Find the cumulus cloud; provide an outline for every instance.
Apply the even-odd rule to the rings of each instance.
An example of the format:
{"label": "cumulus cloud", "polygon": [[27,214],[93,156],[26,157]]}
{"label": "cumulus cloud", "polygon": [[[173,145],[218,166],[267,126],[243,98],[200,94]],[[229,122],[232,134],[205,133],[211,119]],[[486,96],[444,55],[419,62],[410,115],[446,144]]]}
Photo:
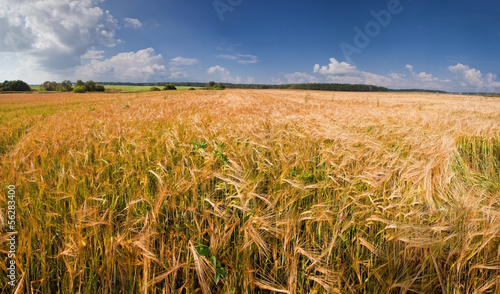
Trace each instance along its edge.
{"label": "cumulus cloud", "polygon": [[80,57],[91,48],[102,45],[109,46],[115,46],[119,41],[115,39],[115,32],[118,27],[116,19],[108,12],[97,6],[98,0],[44,0],[32,1],[4,0],[0,6],[0,52],[15,52],[34,57],[41,68],[50,69],[65,69],[79,65]]}
{"label": "cumulus cloud", "polygon": [[235,61],[241,64],[254,64],[260,61],[258,57],[254,55],[234,54],[219,54],[221,55],[217,55],[217,58]]}
{"label": "cumulus cloud", "polygon": [[403,80],[407,78],[406,74],[392,73],[390,73],[389,76],[391,79],[396,80]]}
{"label": "cumulus cloud", "polygon": [[[381,75],[370,72],[359,70],[353,65],[346,62],[340,62],[334,58],[330,58],[330,64],[323,66],[315,64],[313,68],[313,72],[325,76],[320,82],[359,84],[366,84],[386,87],[396,89],[407,89],[411,88],[444,90],[453,91],[486,91],[488,92],[499,91],[500,87],[500,83],[497,79],[497,75],[492,73],[482,74],[479,70],[460,63],[448,67],[449,72],[454,73],[456,78],[452,79],[445,77],[437,77],[430,73],[424,71],[420,72],[414,70],[414,66],[408,63],[404,66],[410,73],[397,73],[393,72],[386,75]],[[295,77],[292,73],[284,76],[291,81],[304,82],[309,80],[305,78],[301,79],[299,73],[295,73]]]}
{"label": "cumulus cloud", "polygon": [[486,74],[485,78],[488,83],[494,83],[497,77],[497,75],[491,73],[487,73],[489,74]]}
{"label": "cumulus cloud", "polygon": [[318,81],[319,80],[315,77],[306,73],[300,72],[294,72],[296,73],[291,73],[285,74],[285,78],[286,78],[288,83],[317,83]]}
{"label": "cumulus cloud", "polygon": [[448,83],[451,81],[447,79],[441,79],[437,77],[434,77],[432,74],[424,72],[416,73],[413,66],[409,64],[405,65],[405,66],[411,74],[414,80],[413,82],[408,81],[408,84],[415,88],[439,89],[442,89],[444,83]]}
{"label": "cumulus cloud", "polygon": [[313,71],[314,73],[318,73],[324,75],[342,75],[351,74],[357,72],[357,71],[356,67],[346,62],[340,62],[338,61],[334,58],[330,58],[330,63],[326,66],[320,66],[319,64],[315,64],[314,67]]}
{"label": "cumulus cloud", "polygon": [[449,71],[453,73],[458,75],[460,79],[465,82],[468,86],[471,86],[480,88],[484,86],[484,82],[482,78],[482,73],[478,70],[474,68],[471,68],[467,65],[463,65],[465,64],[458,63],[457,65],[448,67]]}
{"label": "cumulus cloud", "polygon": [[137,19],[133,18],[125,18],[125,27],[136,28],[141,28],[143,24]]}
{"label": "cumulus cloud", "polygon": [[320,66],[319,64],[315,64],[313,70],[314,73],[318,73],[326,76],[325,78],[327,82],[336,83],[363,84],[367,84],[381,86],[390,86],[392,82],[391,78],[373,73],[358,70],[356,67],[346,62],[339,62],[334,58],[330,58],[330,63],[325,66]]}
{"label": "cumulus cloud", "polygon": [[495,80],[497,79],[497,75],[491,73],[487,73],[489,74],[486,74],[485,79],[488,86],[496,89],[500,88],[500,82]]}
{"label": "cumulus cloud", "polygon": [[314,65],[313,72],[324,75],[327,82],[334,83],[366,84],[398,89],[407,88],[434,89],[440,89],[449,88],[450,83],[450,79],[443,79],[436,77],[429,73],[423,72],[415,72],[412,64],[405,64],[405,68],[409,71],[411,75],[408,75],[404,73],[395,73],[393,72],[386,75],[380,75],[375,73],[359,70],[355,66],[345,62],[339,62],[334,58],[330,58],[330,62],[327,66]]}
{"label": "cumulus cloud", "polygon": [[90,49],[92,50],[88,50],[85,54],[80,57],[83,59],[100,59],[104,58],[103,53],[105,52],[101,50],[96,50]]}
{"label": "cumulus cloud", "polygon": [[217,72],[224,74],[229,74],[229,71],[225,68],[218,65],[214,66],[213,66],[207,69],[207,73],[209,74],[213,74]]}
{"label": "cumulus cloud", "polygon": [[418,74],[417,73],[417,77],[421,80],[425,82],[438,81],[439,79],[432,76],[434,75],[430,74],[429,74],[425,72],[422,72]]}
{"label": "cumulus cloud", "polygon": [[227,69],[218,65],[211,67],[207,69],[207,73],[210,75],[218,77],[222,82],[235,83],[241,83],[242,79],[240,76],[231,76],[230,71]]}
{"label": "cumulus cloud", "polygon": [[128,52],[120,53],[108,59],[102,60],[103,61],[95,59],[83,66],[78,67],[76,73],[83,78],[89,78],[101,80],[116,80],[116,79],[128,81],[160,79],[166,75],[167,71],[161,54],[156,54],[153,48],[148,48],[134,52]]}
{"label": "cumulus cloud", "polygon": [[481,91],[485,90],[490,91],[497,91],[500,87],[500,82],[496,81],[497,77],[494,73],[487,73],[484,77],[480,70],[476,69],[460,63],[453,66],[449,66],[448,69],[451,73],[454,73],[461,83],[463,87],[468,89],[472,89],[476,91]]}
{"label": "cumulus cloud", "polygon": [[363,79],[363,84],[374,85],[379,86],[390,87],[394,84],[393,83],[392,79],[386,76],[380,75],[374,73],[366,72],[361,72],[361,76]]}

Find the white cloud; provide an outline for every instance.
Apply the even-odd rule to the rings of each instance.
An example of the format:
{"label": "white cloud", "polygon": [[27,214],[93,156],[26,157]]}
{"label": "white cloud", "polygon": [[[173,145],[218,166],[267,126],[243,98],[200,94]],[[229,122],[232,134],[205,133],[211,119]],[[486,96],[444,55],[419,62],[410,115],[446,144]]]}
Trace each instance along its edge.
{"label": "white cloud", "polygon": [[486,74],[485,78],[488,83],[495,83],[496,78],[497,80],[497,75],[491,73],[487,73],[489,74]]}
{"label": "white cloud", "polygon": [[291,73],[285,74],[285,78],[287,79],[287,83],[314,83],[318,82],[318,79],[315,77],[306,73],[300,72],[294,72],[296,73]]}
{"label": "white cloud", "polygon": [[46,80],[55,81],[60,81],[65,79],[73,73],[65,73],[65,75],[56,74],[41,70],[37,66],[35,58],[30,56],[20,56],[20,54],[10,53],[0,53],[0,77],[3,77],[2,81],[6,79],[11,80],[22,80],[30,84],[39,84]]}
{"label": "white cloud", "polygon": [[388,87],[392,86],[393,82],[391,78],[389,77],[376,74],[368,72],[362,72],[363,84],[374,85],[379,86]]}
{"label": "white cloud", "polygon": [[389,76],[391,79],[396,80],[402,80],[406,78],[407,77],[406,74],[390,73]]}
{"label": "white cloud", "polygon": [[213,74],[217,72],[219,72],[223,74],[229,74],[229,71],[225,68],[218,65],[214,66],[213,66],[206,70],[208,74]]}
{"label": "white cloud", "polygon": [[36,64],[44,69],[61,70],[76,66],[80,63],[80,56],[86,53],[89,49],[99,46],[113,46],[120,42],[115,39],[115,32],[118,28],[117,21],[110,13],[97,6],[100,0],[43,0],[33,1],[3,0],[0,6],[0,52],[16,52],[26,56],[35,58]]}
{"label": "white cloud", "polygon": [[492,73],[487,73],[484,77],[480,70],[475,69],[463,64],[459,63],[457,65],[448,67],[449,71],[455,74],[461,85],[465,88],[469,90],[480,91],[498,91],[500,88],[500,82],[496,80],[498,76]]}
{"label": "white cloud", "polygon": [[76,71],[77,78],[88,79],[104,80],[108,81],[117,79],[127,81],[135,81],[140,80],[144,81],[154,79],[161,79],[166,75],[167,71],[165,65],[163,65],[163,58],[161,54],[156,54],[153,48],[148,48],[134,52],[128,52],[120,53],[108,59],[102,60],[93,60],[88,64],[78,67]]}
{"label": "white cloud", "polygon": [[405,82],[407,85],[413,88],[426,89],[444,89],[444,83],[448,83],[451,81],[447,79],[441,79],[433,76],[432,74],[424,72],[416,73],[414,71],[414,67],[409,64],[405,65],[411,74],[414,80]]}
{"label": "white cloud", "polygon": [[190,66],[195,64],[199,62],[199,60],[195,58],[186,58],[182,57],[178,56],[180,57],[176,57],[170,60],[170,65],[173,66],[177,67],[178,66]]}
{"label": "white cloud", "polygon": [[429,74],[425,72],[422,72],[416,75],[421,81],[426,82],[439,81],[439,78],[434,78],[432,74]]}
{"label": "white cloud", "polygon": [[330,58],[330,63],[326,66],[314,65],[313,72],[321,74],[325,76],[325,82],[334,83],[363,84],[381,86],[396,89],[412,88],[427,89],[450,89],[454,90],[450,79],[443,79],[436,77],[430,73],[424,72],[414,73],[414,67],[410,64],[406,64],[405,67],[412,75],[408,75],[404,73],[395,73],[393,72],[386,75],[380,75],[375,73],[359,70],[354,66],[346,62],[339,62],[334,58]]}
{"label": "white cloud", "polygon": [[85,54],[80,57],[83,59],[101,59],[105,57],[102,55],[104,52],[105,51],[98,50],[94,50],[90,49],[92,50],[88,50]]}
{"label": "white cloud", "polygon": [[137,28],[141,28],[143,24],[137,19],[133,18],[125,18],[125,27]]}
{"label": "white cloud", "polygon": [[218,77],[222,82],[235,83],[241,83],[242,79],[240,76],[231,76],[230,71],[225,68],[218,65],[211,67],[207,69],[207,73],[214,76]]}
{"label": "white cloud", "polygon": [[330,58],[330,63],[326,66],[320,66],[319,64],[315,64],[313,70],[314,73],[318,73],[326,76],[326,80],[329,82],[334,83],[363,84],[367,84],[386,87],[391,85],[392,81],[390,77],[380,75],[373,73],[358,70],[356,67],[346,62],[339,62],[334,58]]}
{"label": "white cloud", "polygon": [[236,54],[233,55],[229,54],[219,54],[221,55],[217,55],[217,58],[230,60],[235,61],[236,61],[241,64],[254,64],[260,61],[258,57],[254,55],[250,55]]}
{"label": "white cloud", "polygon": [[357,72],[357,71],[356,67],[346,62],[339,62],[334,58],[330,58],[330,62],[331,63],[326,66],[320,66],[319,64],[315,64],[313,71],[315,73],[319,73],[323,75],[340,75],[351,74]]}
{"label": "white cloud", "polygon": [[[318,82],[362,84],[381,86],[396,89],[430,89],[454,91],[484,91],[491,92],[500,90],[500,83],[497,79],[497,75],[490,73],[483,75],[479,70],[460,63],[454,66],[450,66],[448,70],[456,75],[455,79],[451,79],[447,77],[437,77],[430,73],[426,72],[415,72],[413,65],[407,63],[404,67],[408,70],[410,74],[392,72],[386,75],[380,75],[375,73],[359,70],[355,66],[345,62],[340,62],[334,58],[330,58],[330,62],[327,66],[314,65],[313,72],[325,76]],[[299,73],[284,75],[291,82],[306,82],[314,80],[314,76],[310,76],[306,80],[307,74]]]}
{"label": "white cloud", "polygon": [[474,68],[470,68],[468,65],[464,65],[460,63],[456,64],[458,65],[448,67],[449,71],[453,73],[458,75],[460,79],[461,79],[468,85],[474,87],[480,88],[484,86],[484,82],[482,78],[482,75],[480,71]]}

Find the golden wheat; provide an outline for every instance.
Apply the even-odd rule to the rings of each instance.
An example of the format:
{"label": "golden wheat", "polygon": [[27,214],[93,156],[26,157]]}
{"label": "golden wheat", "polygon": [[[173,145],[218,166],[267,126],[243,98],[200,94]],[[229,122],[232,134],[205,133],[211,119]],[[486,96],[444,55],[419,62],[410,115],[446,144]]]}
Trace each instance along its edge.
{"label": "golden wheat", "polygon": [[[17,185],[18,255],[20,286],[27,293],[398,293],[499,293],[500,284],[500,100],[492,98],[412,93],[334,93],[314,91],[271,90],[229,90],[221,91],[182,91],[165,93],[99,94],[0,94],[0,142],[2,191],[9,185]],[[0,205],[4,214],[7,203],[2,197]],[[6,275],[0,275],[1,285],[6,285]],[[5,215],[0,215],[0,225],[5,226]],[[0,264],[5,271],[6,255]],[[3,229],[0,240],[7,238]]]}

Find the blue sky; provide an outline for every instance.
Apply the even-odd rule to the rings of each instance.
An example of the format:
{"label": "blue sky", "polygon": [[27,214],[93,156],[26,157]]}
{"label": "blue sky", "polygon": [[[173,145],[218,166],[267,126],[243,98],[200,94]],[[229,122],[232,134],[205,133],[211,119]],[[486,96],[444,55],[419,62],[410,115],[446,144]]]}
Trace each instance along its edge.
{"label": "blue sky", "polygon": [[331,0],[304,1],[282,0],[167,0],[34,0],[28,1],[4,0],[0,8],[0,80],[22,79],[32,84],[39,84],[46,80],[77,80],[144,82],[189,81],[206,82],[210,80],[237,83],[305,83],[309,82],[360,83],[399,88],[426,88],[459,92],[472,91],[491,92],[500,90],[500,3],[492,0],[480,1],[463,0],[447,1],[413,0],[353,0],[349,1]]}

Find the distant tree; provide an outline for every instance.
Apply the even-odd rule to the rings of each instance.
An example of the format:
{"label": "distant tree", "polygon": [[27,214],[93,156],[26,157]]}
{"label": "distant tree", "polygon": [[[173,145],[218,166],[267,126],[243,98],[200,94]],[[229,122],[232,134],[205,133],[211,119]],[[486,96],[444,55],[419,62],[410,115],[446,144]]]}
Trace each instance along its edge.
{"label": "distant tree", "polygon": [[95,91],[99,92],[103,92],[105,91],[105,87],[103,85],[99,84],[97,84],[95,90]]}
{"label": "distant tree", "polygon": [[85,86],[85,85],[82,80],[77,80],[75,87],[78,86]]}
{"label": "distant tree", "polygon": [[211,82],[207,83],[205,87],[208,88],[214,88],[216,84],[215,83],[214,81],[209,81]]}
{"label": "distant tree", "polygon": [[152,87],[151,86],[150,91],[161,91],[161,89],[157,87]]}
{"label": "distant tree", "polygon": [[187,90],[197,90],[193,87],[191,87]]}
{"label": "distant tree", "polygon": [[53,81],[54,82],[46,81],[41,85],[41,90],[44,91],[56,91],[58,87],[58,86],[57,82]]}
{"label": "distant tree", "polygon": [[225,89],[225,86],[221,83],[219,82],[215,87],[216,89],[221,90]]}
{"label": "distant tree", "polygon": [[15,80],[17,81],[5,81],[1,84],[0,85],[0,91],[31,91],[31,89],[29,85],[23,81],[19,80]]}
{"label": "distant tree", "polygon": [[48,90],[50,87],[50,81],[47,81],[43,82],[40,86],[40,90],[43,91],[50,91]]}
{"label": "distant tree", "polygon": [[166,84],[163,89],[164,90],[177,90],[177,89],[174,84],[170,83],[171,84]]}
{"label": "distant tree", "polygon": [[73,89],[71,81],[67,80],[63,80],[61,84],[60,88],[61,86],[61,91],[72,91]]}
{"label": "distant tree", "polygon": [[85,87],[87,88],[87,91],[91,92],[95,92],[96,90],[96,85],[94,81],[92,80],[90,80],[85,83]]}
{"label": "distant tree", "polygon": [[85,85],[77,85],[79,86],[75,86],[73,90],[74,93],[83,93],[87,92],[87,87],[86,89]]}
{"label": "distant tree", "polygon": [[31,89],[29,85],[25,82],[21,80],[17,80],[12,83],[11,88],[14,91],[31,91]]}

